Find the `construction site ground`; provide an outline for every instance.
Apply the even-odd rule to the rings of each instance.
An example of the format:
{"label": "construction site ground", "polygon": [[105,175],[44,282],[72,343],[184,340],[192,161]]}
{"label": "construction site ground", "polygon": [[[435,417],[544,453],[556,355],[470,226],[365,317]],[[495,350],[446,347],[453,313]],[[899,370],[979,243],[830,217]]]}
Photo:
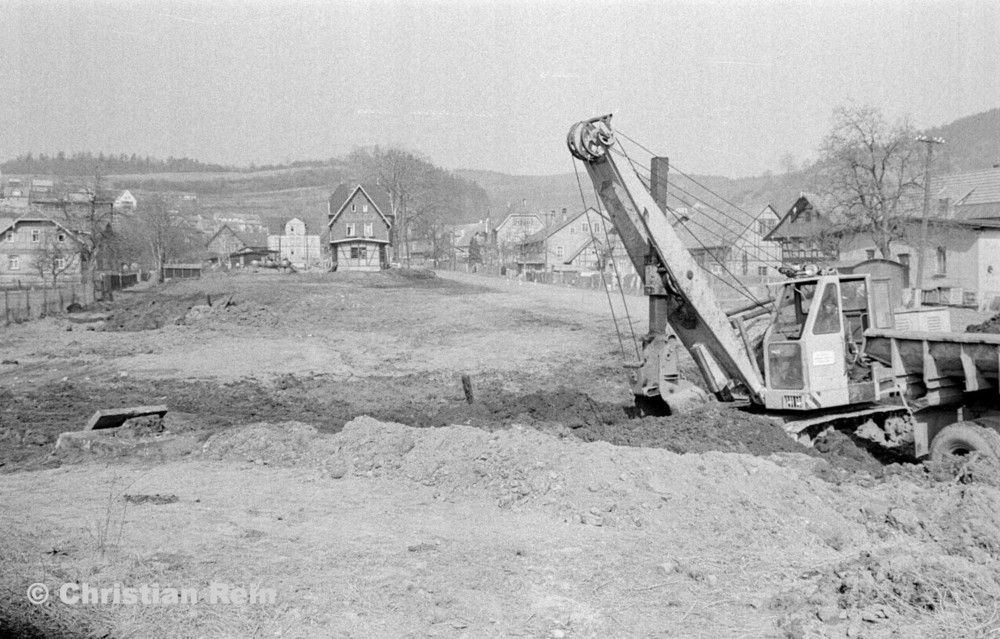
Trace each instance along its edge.
{"label": "construction site ground", "polygon": [[[0,328],[0,637],[992,637],[1000,635],[1000,478],[994,468],[974,458],[943,467],[912,462],[889,463],[849,434],[832,432],[814,448],[803,448],[768,418],[716,403],[684,416],[638,417],[621,366],[637,357],[629,329],[645,332],[645,298],[610,296],[623,338],[620,343],[604,291],[572,289],[454,273],[404,270],[378,273],[236,273],[117,293],[116,301],[75,314]],[[163,433],[97,438],[91,444],[54,448],[60,433],[79,430],[96,410],[162,403],[169,408]],[[65,583],[107,588],[199,589],[197,602],[67,605],[55,593]],[[274,591],[274,600],[244,603],[209,600],[217,584]],[[53,592],[46,604],[33,605],[25,593],[37,581]],[[952,318],[957,329],[990,317],[965,310]],[[475,401],[467,403],[461,376],[470,376]],[[682,366],[697,381],[689,359]]]}

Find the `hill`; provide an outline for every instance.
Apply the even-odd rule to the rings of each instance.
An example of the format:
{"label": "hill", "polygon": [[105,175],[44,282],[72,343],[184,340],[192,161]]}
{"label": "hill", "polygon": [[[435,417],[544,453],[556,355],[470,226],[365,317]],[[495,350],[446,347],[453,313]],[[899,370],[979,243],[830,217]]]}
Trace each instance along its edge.
{"label": "hill", "polygon": [[991,168],[1000,162],[1000,107],[985,112],[959,119],[949,124],[926,130],[925,134],[931,137],[939,137],[945,140],[946,144],[940,147],[941,164],[938,166],[950,173],[968,172]]}

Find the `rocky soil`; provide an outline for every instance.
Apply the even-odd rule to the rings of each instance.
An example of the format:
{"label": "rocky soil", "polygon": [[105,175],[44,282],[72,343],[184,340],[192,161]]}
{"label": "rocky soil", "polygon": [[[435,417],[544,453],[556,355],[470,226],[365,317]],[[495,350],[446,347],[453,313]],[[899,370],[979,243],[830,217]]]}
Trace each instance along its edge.
{"label": "rocky soil", "polygon": [[[0,539],[0,636],[577,637],[989,637],[999,632],[1000,483],[995,470],[972,458],[949,466],[882,463],[850,433],[831,433],[813,449],[802,448],[769,419],[716,403],[690,416],[636,417],[619,370],[623,357],[601,294],[460,275],[388,274],[218,276],[120,296],[93,324],[57,318],[1,329],[0,502],[7,534]],[[217,580],[276,589],[276,603],[264,605],[30,605],[24,595],[30,583],[157,584],[207,590]],[[152,437],[102,437],[86,448],[54,449],[59,433],[79,429],[96,408],[162,403],[169,405],[164,432]],[[643,318],[643,299],[616,300],[617,312]],[[459,379],[472,377],[476,401],[468,404]]]}

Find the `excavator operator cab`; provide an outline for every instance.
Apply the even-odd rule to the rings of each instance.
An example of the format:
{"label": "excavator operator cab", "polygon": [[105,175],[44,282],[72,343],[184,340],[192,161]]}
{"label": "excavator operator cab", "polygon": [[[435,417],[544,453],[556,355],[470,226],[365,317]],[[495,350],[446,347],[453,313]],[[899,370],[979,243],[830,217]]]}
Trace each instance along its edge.
{"label": "excavator operator cab", "polygon": [[863,334],[868,325],[870,310],[867,276],[831,274],[794,279],[782,284],[771,323],[764,335],[764,345],[765,407],[779,410],[814,410],[850,404],[858,399],[858,389],[852,389],[852,374],[862,349]]}

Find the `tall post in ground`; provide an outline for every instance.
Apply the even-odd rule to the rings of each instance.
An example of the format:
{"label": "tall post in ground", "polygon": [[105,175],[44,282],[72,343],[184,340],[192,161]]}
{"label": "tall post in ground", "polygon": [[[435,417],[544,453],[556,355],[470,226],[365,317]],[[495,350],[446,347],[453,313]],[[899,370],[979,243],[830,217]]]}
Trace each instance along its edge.
{"label": "tall post in ground", "polygon": [[916,141],[925,143],[927,147],[924,181],[924,196],[922,216],[917,276],[913,298],[910,305],[918,307],[922,305],[924,283],[926,272],[928,222],[930,211],[931,172],[934,144],[944,144],[943,138],[930,138],[926,136],[917,136]]}

